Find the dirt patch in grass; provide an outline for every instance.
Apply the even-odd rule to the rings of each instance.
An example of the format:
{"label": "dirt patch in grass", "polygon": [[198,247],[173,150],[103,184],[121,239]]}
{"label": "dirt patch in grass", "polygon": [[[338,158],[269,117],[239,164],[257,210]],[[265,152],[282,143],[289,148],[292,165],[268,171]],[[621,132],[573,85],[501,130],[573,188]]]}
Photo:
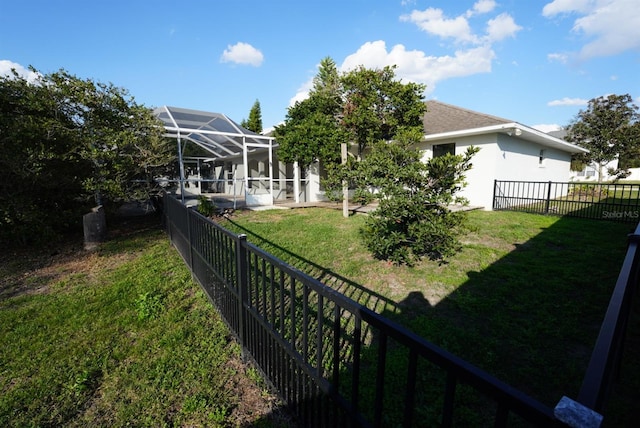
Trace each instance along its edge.
{"label": "dirt patch in grass", "polygon": [[[108,258],[100,257],[100,248],[93,251],[84,250],[83,236],[79,235],[71,235],[63,238],[46,246],[22,248],[18,248],[10,250],[0,256],[0,300],[25,295],[44,293],[49,290],[50,285],[60,282],[73,275],[90,275],[98,270],[113,269],[133,258],[136,254],[129,253],[111,254]],[[146,216],[137,218],[121,219],[113,219],[109,224],[108,240],[120,239],[151,230],[157,230],[160,226],[159,218],[155,216]]]}

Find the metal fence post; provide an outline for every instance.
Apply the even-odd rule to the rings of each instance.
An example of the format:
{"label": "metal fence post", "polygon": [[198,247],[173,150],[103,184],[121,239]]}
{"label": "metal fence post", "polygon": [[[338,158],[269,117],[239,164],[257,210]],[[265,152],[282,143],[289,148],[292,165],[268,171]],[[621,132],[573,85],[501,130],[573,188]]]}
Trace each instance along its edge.
{"label": "metal fence post", "polygon": [[497,196],[496,188],[497,190],[497,184],[498,180],[496,179],[494,179],[493,197],[492,200],[493,201],[492,205],[492,209],[495,210],[497,207],[496,194]]}
{"label": "metal fence post", "polygon": [[193,248],[194,246],[192,232],[191,219],[192,217],[190,208],[186,207],[187,232],[187,236],[189,245],[189,267],[192,274],[192,278],[194,277],[193,252]]}
{"label": "metal fence post", "polygon": [[549,181],[548,183],[547,196],[545,204],[545,214],[548,214],[549,212],[551,195],[551,191],[552,181]]}
{"label": "metal fence post", "polygon": [[248,297],[248,283],[247,260],[247,251],[246,247],[247,237],[244,233],[237,236],[236,245],[236,275],[238,287],[238,332],[238,336],[240,340],[243,358],[245,355],[245,346],[246,342],[245,331],[245,312],[244,308]]}

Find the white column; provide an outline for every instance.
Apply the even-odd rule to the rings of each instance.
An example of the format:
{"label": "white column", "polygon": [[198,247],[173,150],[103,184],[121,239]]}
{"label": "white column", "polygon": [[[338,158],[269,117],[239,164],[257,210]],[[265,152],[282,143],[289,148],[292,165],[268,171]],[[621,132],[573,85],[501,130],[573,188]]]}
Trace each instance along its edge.
{"label": "white column", "polygon": [[295,161],[293,166],[294,170],[294,189],[295,201],[296,203],[300,203],[300,199],[299,195],[300,189],[300,172],[299,165],[297,161]]}
{"label": "white column", "polygon": [[246,203],[246,197],[249,187],[249,175],[250,173],[248,165],[248,159],[247,152],[246,139],[247,138],[243,137],[243,159],[244,177],[245,187],[244,185],[245,201]]}
{"label": "white column", "polygon": [[271,204],[272,206],[274,202],[273,175],[273,140],[270,139],[269,142],[269,161],[268,159],[269,165],[269,190],[270,196]]}

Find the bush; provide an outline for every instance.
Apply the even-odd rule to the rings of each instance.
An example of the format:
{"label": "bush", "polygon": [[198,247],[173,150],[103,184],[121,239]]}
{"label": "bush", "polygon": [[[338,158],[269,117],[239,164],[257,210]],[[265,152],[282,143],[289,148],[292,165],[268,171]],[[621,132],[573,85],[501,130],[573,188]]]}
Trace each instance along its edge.
{"label": "bush", "polygon": [[479,150],[471,146],[464,155],[450,155],[434,158],[425,163],[421,161],[421,153],[400,142],[389,143],[385,142],[375,146],[370,156],[358,165],[357,173],[360,177],[360,182],[378,189],[379,208],[368,217],[361,233],[366,245],[376,258],[410,265],[425,256],[433,260],[443,260],[455,254],[461,247],[458,238],[467,229],[465,212],[451,212],[447,206],[452,203],[466,204],[468,202],[456,195],[464,186],[464,173],[471,168],[470,158]]}
{"label": "bush", "polygon": [[214,203],[210,199],[203,195],[198,196],[198,202],[197,211],[203,215],[207,217],[212,217],[216,211],[216,207]]}

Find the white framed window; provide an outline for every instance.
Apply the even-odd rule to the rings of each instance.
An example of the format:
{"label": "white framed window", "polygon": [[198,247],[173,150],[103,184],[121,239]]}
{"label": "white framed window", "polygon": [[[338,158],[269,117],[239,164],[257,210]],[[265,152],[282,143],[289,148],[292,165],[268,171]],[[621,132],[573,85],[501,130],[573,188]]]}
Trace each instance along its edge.
{"label": "white framed window", "polygon": [[542,148],[539,152],[539,159],[538,163],[539,167],[543,167],[545,163],[545,150],[543,149]]}

